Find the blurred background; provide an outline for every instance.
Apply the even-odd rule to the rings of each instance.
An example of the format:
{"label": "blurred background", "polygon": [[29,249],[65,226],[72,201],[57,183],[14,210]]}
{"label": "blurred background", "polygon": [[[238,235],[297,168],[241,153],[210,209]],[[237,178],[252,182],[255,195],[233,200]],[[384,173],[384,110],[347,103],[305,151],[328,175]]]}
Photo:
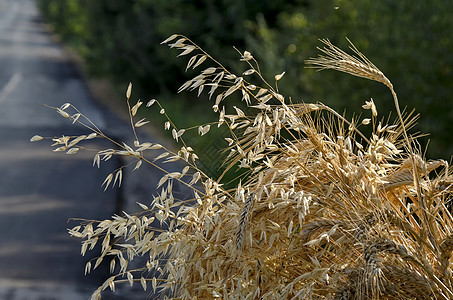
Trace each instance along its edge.
{"label": "blurred background", "polygon": [[[83,275],[85,259],[79,257],[79,241],[68,237],[66,229],[76,224],[66,222],[72,217],[103,219],[125,207],[125,203],[150,199],[149,187],[160,177],[154,173],[141,174],[128,187],[102,192],[100,186],[106,176],[122,163],[116,160],[100,169],[93,169],[91,155],[79,155],[76,159],[63,153],[52,153],[48,143],[30,144],[29,139],[36,134],[51,136],[87,133],[74,127],[50,110],[42,108],[40,104],[59,106],[68,101],[76,105],[103,129],[122,138],[127,123],[115,117],[125,112],[124,97],[128,83],[133,82],[132,101],[157,98],[165,107],[169,115],[181,129],[217,120],[206,97],[197,98],[195,93],[175,92],[185,81],[195,76],[195,72],[184,73],[187,58],[175,58],[179,53],[159,43],[174,33],[186,35],[234,72],[242,73],[246,68],[233,48],[250,51],[258,61],[265,78],[272,83],[275,75],[287,71],[279,85],[280,92],[294,102],[324,102],[349,117],[363,113],[361,106],[373,97],[381,118],[385,118],[394,111],[393,100],[387,88],[377,83],[332,71],[317,72],[306,68],[304,61],[319,54],[320,39],[327,38],[345,50],[348,46],[347,37],[393,82],[402,106],[421,114],[417,126],[410,132],[431,133],[422,140],[421,151],[429,144],[426,157],[450,159],[453,148],[453,101],[449,98],[453,87],[453,39],[451,35],[453,2],[437,0],[381,0],[275,0],[269,1],[241,0],[0,0],[0,171],[0,235],[0,299],[85,299],[107,275],[105,269],[87,279]],[[195,129],[185,134],[186,141],[204,158],[202,168],[215,177],[221,173],[218,150],[222,148],[224,131],[214,129],[210,138],[200,138]],[[156,107],[142,112],[143,116],[151,119],[152,138],[163,139],[163,119]],[[117,295],[109,295],[104,299],[122,299]],[[124,299],[133,299],[127,292]],[[92,147],[106,147],[101,143]]]}
{"label": "blurred background", "polygon": [[[61,152],[52,152],[51,140],[30,143],[30,139],[36,135],[51,137],[76,136],[89,133],[85,128],[72,125],[70,121],[58,115],[54,110],[42,106],[42,104],[58,107],[69,101],[76,105],[106,133],[112,134],[113,125],[120,128],[122,123],[95,102],[78,69],[69,59],[67,54],[60,45],[54,42],[54,37],[41,17],[34,0],[0,0],[0,300],[52,300],[67,299],[72,300],[89,299],[90,294],[108,277],[108,269],[104,264],[91,275],[84,277],[85,263],[98,255],[92,251],[84,257],[80,257],[80,240],[70,237],[66,230],[79,224],[81,219],[105,219],[124,209],[121,189],[110,189],[104,192],[101,185],[106,176],[122,164],[116,157],[108,164],[104,164],[99,168],[92,168],[93,153],[82,151],[74,156]],[[93,139],[84,146],[92,148],[112,147],[100,139]],[[111,296],[105,299],[125,299]]]}
{"label": "blurred background", "polygon": [[[76,49],[86,63],[86,70],[90,76],[109,78],[123,94],[125,83],[132,81],[139,98],[158,98],[164,103],[176,123],[183,127],[195,125],[215,118],[210,113],[210,105],[189,93],[176,94],[177,88],[194,73],[184,74],[186,59],[176,58],[177,53],[158,43],[174,33],[186,35],[220,61],[234,70],[244,71],[238,60],[238,54],[232,47],[250,51],[260,63],[262,71],[272,83],[274,75],[286,71],[285,77],[279,83],[280,92],[294,101],[323,102],[350,116],[362,113],[361,104],[373,97],[381,117],[387,117],[394,108],[391,96],[387,89],[379,84],[332,71],[318,72],[305,68],[304,60],[318,55],[317,46],[322,46],[318,39],[328,38],[336,45],[344,49],[348,48],[347,36],[394,84],[402,106],[421,114],[418,125],[412,132],[430,133],[421,146],[423,152],[429,139],[428,157],[449,159],[453,149],[452,131],[453,125],[453,110],[450,96],[453,85],[453,39],[451,35],[453,2],[437,0],[400,1],[346,0],[280,0],[266,1],[244,0],[240,1],[224,0],[137,0],[123,1],[101,0],[38,0],[40,9],[66,44]],[[208,146],[194,135],[193,144],[201,150]]]}

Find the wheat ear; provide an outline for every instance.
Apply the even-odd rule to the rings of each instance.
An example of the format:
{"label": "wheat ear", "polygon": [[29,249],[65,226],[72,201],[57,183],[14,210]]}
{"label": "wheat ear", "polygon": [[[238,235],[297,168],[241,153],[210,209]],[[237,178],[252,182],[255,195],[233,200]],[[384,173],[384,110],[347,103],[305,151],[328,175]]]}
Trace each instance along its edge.
{"label": "wheat ear", "polygon": [[248,226],[249,221],[252,209],[253,209],[255,198],[255,194],[253,193],[248,196],[246,200],[240,216],[239,225],[236,235],[236,245],[237,249],[242,249],[244,238],[245,232]]}
{"label": "wheat ear", "polygon": [[449,263],[451,255],[453,251],[453,235],[449,235],[444,239],[440,245],[440,271],[443,277],[444,282],[449,282],[451,279],[451,270],[449,270]]}
{"label": "wheat ear", "polygon": [[433,297],[436,292],[430,285],[428,279],[419,275],[415,272],[393,265],[385,265],[383,268],[383,273],[387,281],[393,283],[394,286],[396,286],[396,292],[401,296],[409,297],[412,299],[427,299],[438,298],[437,295]]}

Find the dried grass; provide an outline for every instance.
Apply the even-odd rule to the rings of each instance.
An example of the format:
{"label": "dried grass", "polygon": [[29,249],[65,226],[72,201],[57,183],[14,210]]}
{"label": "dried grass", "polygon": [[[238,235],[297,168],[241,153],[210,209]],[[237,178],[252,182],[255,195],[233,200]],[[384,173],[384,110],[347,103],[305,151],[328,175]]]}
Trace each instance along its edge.
{"label": "dried grass", "polygon": [[[249,51],[240,54],[248,69],[242,76],[235,75],[185,36],[175,35],[163,42],[181,51],[181,55],[192,55],[186,67],[195,69],[209,62],[213,64],[182,85],[179,91],[196,90],[199,94],[205,91],[215,100],[213,108],[219,115],[218,126],[226,126],[231,134],[226,149],[231,153],[225,163],[232,172],[238,167],[248,170],[248,174],[235,189],[226,190],[220,180],[206,176],[197,166],[198,157],[184,141],[183,135],[188,129],[178,129],[170,120],[165,126],[182,145],[178,152],[173,152],[160,145],[139,141],[134,129],[146,120],[134,121],[135,114],[143,103],[130,104],[131,87],[126,94],[135,140],[134,145],[116,144],[118,150],[106,149],[95,154],[94,165],[117,154],[133,158],[131,165],[138,169],[143,162],[157,167],[155,160],[182,161],[187,165],[181,172],[166,173],[159,184],[161,190],[150,205],[140,204],[143,211],[135,215],[126,214],[102,221],[87,221],[70,230],[71,234],[82,239],[82,254],[100,242],[102,249],[99,260],[87,263],[87,273],[103,260],[110,259],[113,271],[116,264],[121,267],[93,295],[92,299],[99,299],[103,290],[120,282],[140,282],[143,287],[166,292],[169,298],[180,299],[453,299],[452,278],[450,260],[453,249],[452,217],[448,207],[453,179],[448,164],[441,160],[427,161],[413,150],[415,137],[409,138],[407,131],[415,119],[401,114],[392,84],[381,71],[352,45],[353,56],[325,41],[324,56],[309,60],[311,64],[326,69],[333,69],[382,83],[389,88],[395,101],[398,119],[394,124],[383,124],[377,120],[377,110],[373,100],[362,106],[371,112],[370,119],[362,122],[374,130],[368,138],[356,128],[357,120],[349,121],[324,104],[292,103],[286,99],[261,76],[258,64]],[[62,116],[86,125],[95,135],[54,138],[56,150],[71,153],[88,137],[108,137],[76,111],[72,114],[67,112],[72,106],[68,104],[56,109]],[[172,195],[173,181],[179,181],[193,191],[194,198],[181,202]],[[228,107],[226,98],[238,94],[248,107],[247,115],[237,107]],[[105,187],[122,181],[121,167],[106,178]],[[129,263],[137,256],[144,256],[148,261],[140,269],[129,269]],[[155,219],[167,225],[166,229],[156,229],[152,225]],[[203,125],[196,129],[203,136],[210,127]],[[262,82],[262,88],[252,84],[252,78]],[[283,73],[275,77],[276,82],[282,79]]]}

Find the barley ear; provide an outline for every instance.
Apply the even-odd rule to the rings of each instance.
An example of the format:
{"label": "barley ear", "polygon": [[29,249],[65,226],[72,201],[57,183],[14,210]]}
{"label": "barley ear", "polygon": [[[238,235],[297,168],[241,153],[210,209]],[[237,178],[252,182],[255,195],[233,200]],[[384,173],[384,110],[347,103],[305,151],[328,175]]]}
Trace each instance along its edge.
{"label": "barley ear", "polygon": [[350,48],[355,52],[356,56],[351,55],[335,46],[327,39],[324,39],[320,41],[326,45],[324,48],[317,48],[326,55],[321,55],[317,58],[312,58],[306,61],[309,64],[313,65],[314,68],[319,68],[320,70],[327,69],[331,69],[347,73],[356,76],[380,82],[392,89],[394,89],[389,79],[370,61],[348,40],[351,45]]}

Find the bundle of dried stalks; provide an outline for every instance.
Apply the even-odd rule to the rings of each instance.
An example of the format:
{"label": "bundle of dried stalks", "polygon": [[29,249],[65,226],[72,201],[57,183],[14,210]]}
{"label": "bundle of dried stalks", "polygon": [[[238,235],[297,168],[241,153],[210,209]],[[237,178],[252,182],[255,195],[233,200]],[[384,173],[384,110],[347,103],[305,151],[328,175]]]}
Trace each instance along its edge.
{"label": "bundle of dried stalks", "polygon": [[[234,75],[185,36],[175,35],[163,42],[182,51],[181,55],[193,54],[186,68],[197,68],[206,61],[214,64],[183,85],[179,90],[206,90],[215,101],[213,108],[219,115],[218,126],[226,126],[232,135],[228,138],[228,169],[243,168],[248,170],[248,176],[233,190],[225,190],[220,179],[210,178],[197,167],[197,157],[185,143],[182,136],[186,130],[177,128],[170,120],[164,127],[172,130],[174,139],[183,143],[179,152],[174,153],[159,145],[137,141],[133,146],[118,145],[122,150],[104,150],[95,154],[95,164],[114,155],[125,155],[137,160],[136,169],[144,162],[153,165],[156,159],[181,160],[188,165],[180,172],[167,173],[159,184],[162,188],[149,207],[142,204],[143,212],[136,215],[115,216],[110,220],[87,222],[70,230],[71,234],[82,239],[82,253],[99,242],[103,246],[97,265],[104,259],[111,259],[112,271],[119,262],[120,269],[95,292],[92,299],[99,299],[103,289],[122,281],[137,282],[178,299],[453,299],[453,282],[450,259],[453,248],[453,219],[448,206],[453,178],[447,163],[441,160],[427,161],[415,152],[407,133],[415,118],[401,115],[392,84],[379,69],[354,47],[355,57],[325,41],[324,56],[308,61],[313,65],[337,70],[383,83],[392,90],[399,118],[393,125],[379,122],[375,103],[371,100],[363,106],[372,112],[362,123],[373,128],[369,138],[359,131],[355,121],[349,121],[323,104],[291,103],[261,77],[257,62],[248,51],[240,55],[249,68],[240,76]],[[179,181],[193,189],[193,201],[184,202],[174,198],[172,192],[172,181]],[[54,139],[60,150],[76,153],[76,144],[92,136]],[[225,98],[239,93],[248,109],[246,113],[237,107],[227,107]],[[148,260],[142,268],[130,270],[127,265],[138,255],[144,255]],[[70,105],[55,109],[65,117],[81,122],[79,111],[72,115],[66,112]],[[120,169],[106,177],[106,185],[121,179],[122,174]],[[155,219],[167,224],[167,229],[157,231],[150,225]],[[165,150],[153,160],[146,158],[146,154],[160,148]],[[141,104],[140,101],[131,108],[131,122]],[[106,137],[101,131],[88,123],[95,136]],[[207,124],[197,128],[202,135],[210,130]],[[264,84],[261,88],[251,83],[253,76]],[[141,120],[134,126],[139,127],[145,121]],[[129,106],[130,88],[126,94]],[[93,267],[89,261],[87,272]],[[281,80],[282,73],[274,79]]]}

